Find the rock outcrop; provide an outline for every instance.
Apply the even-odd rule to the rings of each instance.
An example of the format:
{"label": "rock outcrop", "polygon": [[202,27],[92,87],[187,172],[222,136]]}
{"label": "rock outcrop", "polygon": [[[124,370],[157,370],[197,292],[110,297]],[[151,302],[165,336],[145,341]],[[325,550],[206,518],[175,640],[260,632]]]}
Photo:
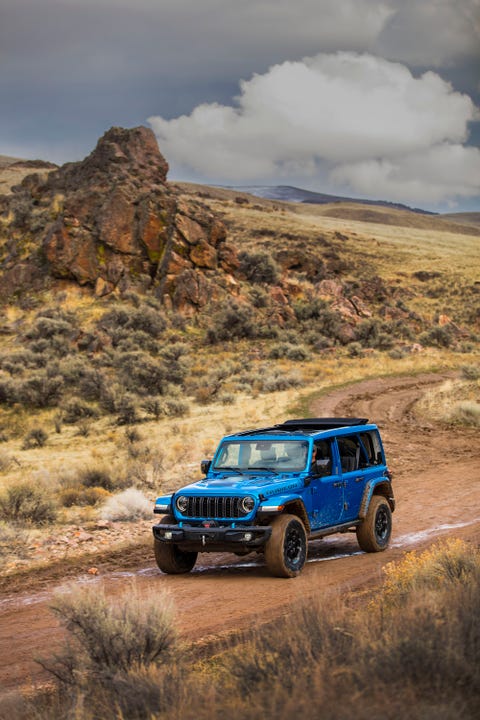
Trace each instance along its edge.
{"label": "rock outcrop", "polygon": [[237,265],[235,249],[227,244],[225,226],[201,202],[182,199],[167,181],[168,164],[160,152],[153,131],[143,127],[133,129],[111,128],[99,141],[92,153],[81,162],[69,163],[54,171],[29,175],[13,190],[13,194],[0,199],[3,215],[0,227],[3,249],[1,260],[3,294],[13,290],[21,279],[38,284],[46,277],[75,280],[81,285],[91,286],[99,296],[133,287],[144,289],[151,288],[160,297],[186,311],[202,306],[228,284],[228,276]]}

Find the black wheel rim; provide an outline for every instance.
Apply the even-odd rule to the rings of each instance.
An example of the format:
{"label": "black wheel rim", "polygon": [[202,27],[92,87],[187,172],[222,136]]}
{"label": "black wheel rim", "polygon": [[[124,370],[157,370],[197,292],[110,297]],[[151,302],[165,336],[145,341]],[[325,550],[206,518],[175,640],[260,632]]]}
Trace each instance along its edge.
{"label": "black wheel rim", "polygon": [[388,540],[390,533],[390,517],[386,507],[382,506],[378,509],[375,519],[375,533],[376,537],[379,542],[384,543]]}
{"label": "black wheel rim", "polygon": [[287,528],[285,533],[284,548],[284,556],[286,565],[291,569],[295,569],[303,566],[305,559],[305,539],[301,527],[298,523],[291,523]]}

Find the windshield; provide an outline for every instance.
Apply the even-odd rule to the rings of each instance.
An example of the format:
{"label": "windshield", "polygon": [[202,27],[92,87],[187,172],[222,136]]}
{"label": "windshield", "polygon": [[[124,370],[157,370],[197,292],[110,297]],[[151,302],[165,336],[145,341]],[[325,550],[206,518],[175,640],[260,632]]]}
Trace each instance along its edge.
{"label": "windshield", "polygon": [[249,470],[261,469],[280,472],[289,471],[301,471],[305,469],[308,450],[308,445],[306,441],[289,440],[267,441],[242,441],[222,442],[213,466],[214,470],[228,469]]}

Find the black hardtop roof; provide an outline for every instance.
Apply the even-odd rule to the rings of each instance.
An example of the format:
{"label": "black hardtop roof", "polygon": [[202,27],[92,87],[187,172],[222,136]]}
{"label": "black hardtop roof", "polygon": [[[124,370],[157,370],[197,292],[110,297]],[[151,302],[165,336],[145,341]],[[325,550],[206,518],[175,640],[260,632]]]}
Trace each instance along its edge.
{"label": "black hardtop roof", "polygon": [[264,428],[252,429],[235,434],[241,436],[262,434],[263,433],[284,433],[301,432],[305,434],[346,427],[353,427],[368,424],[368,418],[308,418],[304,419],[296,419],[288,420],[282,423]]}

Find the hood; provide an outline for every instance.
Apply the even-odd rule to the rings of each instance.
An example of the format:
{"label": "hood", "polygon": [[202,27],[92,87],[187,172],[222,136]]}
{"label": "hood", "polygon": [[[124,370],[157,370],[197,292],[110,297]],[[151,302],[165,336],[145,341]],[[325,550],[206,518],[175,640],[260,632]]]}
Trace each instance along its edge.
{"label": "hood", "polygon": [[[225,473],[219,473],[212,477],[207,477],[197,482],[183,487],[180,492],[192,493],[196,494],[208,491],[213,493],[217,492],[239,492],[243,493],[252,492],[263,492],[267,487],[276,488],[280,485],[285,484],[286,479],[285,475],[277,474],[239,474],[234,475]],[[296,477],[298,482],[300,477]]]}

